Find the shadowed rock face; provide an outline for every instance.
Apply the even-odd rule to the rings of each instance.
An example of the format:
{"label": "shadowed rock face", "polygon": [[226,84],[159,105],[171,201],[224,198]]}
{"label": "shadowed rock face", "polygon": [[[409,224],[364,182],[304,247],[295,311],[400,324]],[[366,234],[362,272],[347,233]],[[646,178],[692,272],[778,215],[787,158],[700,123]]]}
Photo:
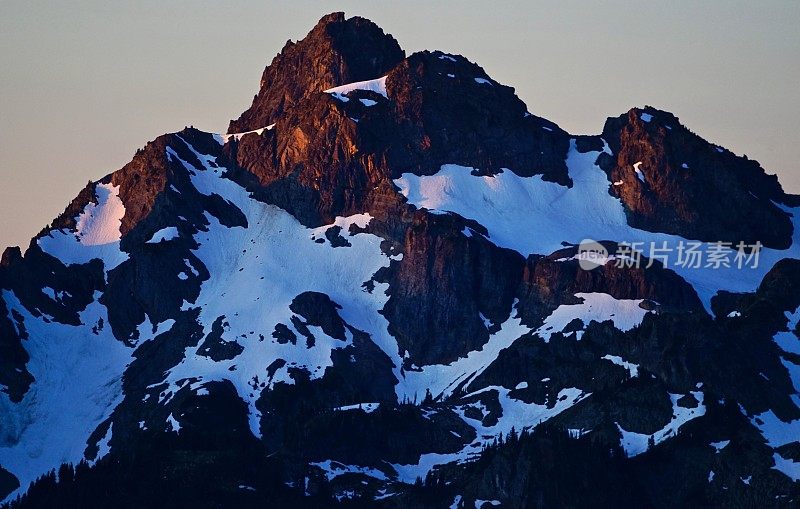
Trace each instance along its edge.
{"label": "shadowed rock face", "polygon": [[613,261],[593,270],[582,270],[576,260],[561,261],[564,257],[574,255],[574,250],[567,249],[547,257],[528,257],[517,293],[520,302],[518,308],[524,322],[534,326],[561,304],[580,302],[574,295],[578,293],[606,293],[618,299],[645,299],[654,303],[660,311],[698,312],[703,313],[703,307],[694,289],[674,272],[663,269],[660,263],[656,263],[650,268],[639,267],[619,268]]}
{"label": "shadowed rock face", "polygon": [[187,181],[186,169],[177,161],[171,162],[166,154],[168,146],[177,152],[180,158],[191,162],[196,160],[194,154],[187,149],[185,140],[206,153],[213,152],[212,146],[217,144],[210,135],[191,128],[187,128],[179,133],[164,134],[147,143],[144,148],[138,150],[132,160],[120,169],[95,182],[90,182],[72,201],[62,213],[37,235],[37,240],[53,229],[71,230],[75,228],[77,217],[88,203],[98,203],[94,192],[97,184],[108,183],[119,188],[118,193],[125,207],[125,213],[121,221],[120,232],[124,238],[142,222],[150,217],[158,198],[161,197],[170,184],[179,186]]}
{"label": "shadowed rock face", "polygon": [[[43,252],[33,240],[24,257],[18,248],[7,248],[0,262],[0,291],[12,292],[22,305],[36,316],[74,326],[82,325],[79,314],[93,298],[95,292],[105,288],[102,272],[102,264],[98,259],[82,265],[66,267],[59,260]],[[22,315],[17,310],[10,310],[7,301],[0,302],[0,388],[7,393],[13,402],[19,402],[35,380],[26,365],[30,359],[24,343],[29,337],[28,330]],[[85,333],[91,334],[90,326]]]}
{"label": "shadowed rock face", "polygon": [[399,198],[389,178],[389,172],[379,152],[370,150],[374,129],[391,129],[384,118],[371,119],[368,115],[380,115],[368,110],[358,123],[354,118],[357,106],[343,103],[326,94],[318,94],[315,98],[296,107],[278,120],[274,129],[265,131],[260,135],[246,135],[238,142],[229,142],[225,148],[236,167],[246,170],[234,176],[241,182],[249,182],[250,189],[262,199],[286,209],[306,225],[317,226],[332,222],[336,216],[345,216],[370,210],[374,201],[396,203]]}
{"label": "shadowed rock face", "polygon": [[259,93],[254,97],[252,106],[236,120],[231,121],[228,133],[243,132],[258,129],[274,123],[276,119],[303,100],[329,88],[348,83],[372,79],[380,77],[402,60],[405,55],[395,39],[369,20],[359,17],[345,18],[344,13],[338,12],[324,16],[306,37],[296,43],[289,41],[262,74]]}
{"label": "shadowed rock face", "polygon": [[789,216],[772,202],[787,203],[794,200],[784,193],[775,176],[766,174],[759,164],[709,143],[682,126],[674,115],[647,106],[644,110],[635,108],[620,117],[607,119],[602,136],[608,143],[613,155],[602,155],[600,162],[612,182],[620,183],[611,187],[611,193],[620,198],[627,209],[630,225],[643,229],[677,234],[691,239],[753,243],[759,241],[766,246],[783,249],[790,245],[793,229]]}
{"label": "shadowed rock face", "polygon": [[20,325],[11,320],[15,317],[9,315],[4,302],[0,300],[0,382],[12,402],[19,402],[33,381],[33,377],[27,370],[26,365],[30,358],[21,341],[27,338],[24,332],[18,334],[16,327]]}
{"label": "shadowed rock face", "polygon": [[517,252],[497,247],[480,236],[467,237],[461,232],[464,223],[452,217],[417,214],[406,233],[402,249],[403,256],[390,279],[391,294],[384,313],[390,324],[389,330],[397,339],[401,351],[409,353],[410,362],[419,366],[438,363],[448,363],[485,344],[489,336],[489,327],[480,316],[495,324],[501,324],[508,318],[516,287],[522,272],[524,260]]}
{"label": "shadowed rock face", "polygon": [[427,175],[437,172],[442,164],[456,164],[473,167],[483,174],[493,174],[506,167],[521,176],[542,175],[544,179],[567,186],[571,185],[564,161],[569,145],[569,136],[554,123],[529,114],[525,105],[514,93],[514,89],[492,80],[482,68],[463,57],[436,52],[423,51],[412,55],[390,72],[386,81],[387,94],[392,103],[400,136],[388,149],[388,160],[395,173],[404,172]]}

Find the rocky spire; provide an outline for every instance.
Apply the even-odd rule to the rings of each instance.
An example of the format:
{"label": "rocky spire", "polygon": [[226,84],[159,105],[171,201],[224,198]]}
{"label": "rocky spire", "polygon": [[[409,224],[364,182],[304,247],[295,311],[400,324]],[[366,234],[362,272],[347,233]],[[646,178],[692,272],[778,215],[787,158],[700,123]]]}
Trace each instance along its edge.
{"label": "rocky spire", "polygon": [[758,163],[710,143],[683,126],[673,114],[648,106],[642,109],[634,108],[619,117],[607,119],[602,135],[613,155],[603,154],[598,163],[609,173],[612,194],[619,197],[628,211],[628,220],[632,226],[651,231],[660,231],[711,242],[722,241],[754,243],[758,241],[769,247],[784,249],[791,245],[793,229],[791,218],[774,203],[794,203],[794,199],[784,193],[775,175],[768,175]]}
{"label": "rocky spire", "polygon": [[306,97],[332,87],[347,83],[380,77],[406,57],[396,40],[371,21],[360,17],[345,18],[344,12],[335,12],[323,17],[304,39],[297,42],[288,41],[282,50],[264,70],[258,92],[255,96],[251,107],[230,123],[229,132],[242,132],[257,129],[273,123],[278,116]]}

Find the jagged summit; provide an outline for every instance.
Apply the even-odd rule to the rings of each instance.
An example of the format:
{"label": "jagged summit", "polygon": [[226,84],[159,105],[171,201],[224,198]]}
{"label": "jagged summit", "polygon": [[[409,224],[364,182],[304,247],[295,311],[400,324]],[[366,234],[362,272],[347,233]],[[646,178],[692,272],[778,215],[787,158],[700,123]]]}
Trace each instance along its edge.
{"label": "jagged summit", "polygon": [[346,18],[343,12],[334,12],[323,17],[304,39],[297,42],[288,41],[282,50],[265,69],[260,82],[260,88],[253,100],[253,105],[236,120],[231,121],[228,133],[251,131],[272,124],[278,117],[304,98],[335,86],[380,77],[402,60],[405,55],[396,40],[371,21],[360,17]]}
{"label": "jagged summit", "polygon": [[[733,241],[760,242],[767,246],[784,249],[791,245],[793,232],[792,220],[778,204],[791,205],[796,199],[785,194],[775,175],[768,175],[758,163],[709,142],[689,130],[671,113],[648,106],[642,109],[634,108],[619,117],[607,119],[601,136],[609,145],[610,153],[603,155],[599,163],[614,184],[610,191],[620,198],[629,211],[630,222],[634,226],[652,231],[663,231],[706,241]],[[731,203],[741,204],[731,208]]]}

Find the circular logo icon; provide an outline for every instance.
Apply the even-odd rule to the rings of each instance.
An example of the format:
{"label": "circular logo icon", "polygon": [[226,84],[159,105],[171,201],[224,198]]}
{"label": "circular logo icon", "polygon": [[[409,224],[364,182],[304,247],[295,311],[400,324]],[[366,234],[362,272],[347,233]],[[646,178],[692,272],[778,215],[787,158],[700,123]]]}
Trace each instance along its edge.
{"label": "circular logo icon", "polygon": [[589,239],[585,239],[580,242],[576,257],[578,260],[580,268],[584,270],[592,270],[598,267],[605,265],[609,258],[609,254],[607,249],[603,245],[596,241]]}

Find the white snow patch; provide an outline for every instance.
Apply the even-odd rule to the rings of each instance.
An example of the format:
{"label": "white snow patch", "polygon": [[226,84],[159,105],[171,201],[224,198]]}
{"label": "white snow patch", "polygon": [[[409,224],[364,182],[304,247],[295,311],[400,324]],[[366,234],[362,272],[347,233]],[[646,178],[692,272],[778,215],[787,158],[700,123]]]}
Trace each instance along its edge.
{"label": "white snow patch", "polygon": [[93,259],[101,259],[107,272],[128,258],[127,253],[121,252],[119,248],[121,221],[125,214],[125,207],[118,195],[120,187],[101,183],[95,186],[95,194],[98,203],[88,202],[77,218],[75,232],[53,230],[36,241],[43,251],[59,259],[67,265],[87,263]]}
{"label": "white snow patch", "polygon": [[199,273],[188,259],[184,259],[184,263],[186,266],[192,273],[195,277],[199,277]]}
{"label": "white snow patch", "polygon": [[[269,335],[278,323],[286,325],[301,338],[291,323],[290,303],[297,295],[309,291],[324,293],[340,306],[339,315],[350,325],[370,334],[372,341],[385,352],[394,365],[393,373],[400,382],[395,386],[398,397],[402,398],[412,390],[400,371],[401,361],[396,341],[388,332],[388,322],[379,312],[388,300],[386,283],[376,283],[371,293],[362,286],[380,269],[389,265],[390,258],[380,250],[381,238],[367,233],[349,234],[350,225],[366,226],[371,219],[367,213],[336,219],[334,224],[308,229],[283,209],[252,199],[245,189],[224,177],[211,164],[216,158],[199,153],[191,145],[186,144],[202,164],[200,169],[182,160],[172,148],[167,149],[169,156],[183,164],[192,174],[192,183],[201,194],[216,193],[243,212],[249,227],[226,227],[207,214],[210,224],[207,232],[197,232],[194,240],[200,245],[194,252],[211,274],[201,285],[200,293],[192,307],[201,309],[199,321],[207,335],[216,319],[224,314],[227,325],[222,336],[227,340],[234,340],[243,347],[243,353],[233,359],[216,362],[198,353],[198,347],[188,348],[182,361],[168,372],[165,381],[171,385],[167,392],[176,392],[180,380],[193,377],[204,382],[230,380],[249,407],[251,431],[258,437],[260,414],[254,405],[262,391],[277,383],[295,383],[288,373],[291,368],[305,368],[312,379],[319,378],[332,363],[332,351],[352,344],[352,335],[347,331],[345,341],[328,337],[320,327],[308,326],[316,340],[311,348],[279,343]],[[329,243],[317,243],[312,239],[321,237],[333,225],[340,226],[351,247],[332,248]],[[278,358],[286,362],[269,381],[264,369]],[[315,277],[320,273],[330,274],[328,278]],[[308,266],[316,267],[314,273],[307,270]]]}
{"label": "white snow patch", "polygon": [[794,481],[800,481],[800,462],[796,462],[790,459],[786,459],[777,453],[773,453],[773,459],[775,464],[772,468],[777,470],[786,475]]}
{"label": "white snow patch", "polygon": [[397,495],[397,493],[395,492],[389,492],[385,489],[381,489],[377,491],[377,496],[374,497],[374,500],[381,500],[392,497]]}
{"label": "white snow patch", "polygon": [[[653,242],[660,246],[664,242],[675,250],[681,241],[685,243],[689,240],[675,235],[649,232],[629,227],[621,201],[608,193],[609,181],[604,171],[594,164],[600,152],[578,153],[573,140],[566,162],[574,184],[571,189],[536,177],[519,177],[508,169],[492,176],[477,176],[469,174],[473,168],[456,165],[443,165],[437,174],[422,177],[407,173],[394,181],[412,205],[441,213],[454,213],[482,224],[488,231],[487,238],[497,245],[515,250],[526,256],[530,254],[548,255],[563,248],[562,241],[576,245],[585,239],[609,240],[628,243]],[[800,220],[795,222],[792,248],[785,250],[761,248],[758,267],[737,268],[732,262],[731,267],[695,268],[677,265],[677,256],[670,256],[666,265],[692,284],[709,313],[711,299],[720,289],[738,293],[755,291],[765,275],[779,259],[800,257]],[[777,205],[783,210],[797,218],[799,209]],[[705,243],[700,246],[701,252],[713,244]]]}
{"label": "white snow patch", "polygon": [[90,464],[94,464],[110,452],[110,440],[112,436],[113,423],[110,423],[107,431],[103,438],[97,443],[98,450],[97,454],[95,458]]}
{"label": "white snow patch", "polygon": [[42,289],[43,293],[51,299],[56,302],[61,302],[65,296],[71,297],[70,293],[66,291],[62,291],[56,290],[50,287],[43,287]]}
{"label": "white snow patch", "polygon": [[371,413],[377,409],[380,405],[380,403],[361,403],[342,406],[335,408],[332,410],[337,411],[362,410],[367,413]]}
{"label": "white snow patch", "polygon": [[531,329],[521,324],[520,317],[511,316],[502,325],[500,330],[490,335],[489,340],[481,349],[473,351],[449,364],[440,364],[423,366],[419,371],[408,371],[404,373],[407,390],[412,399],[416,397],[422,397],[428,388],[434,397],[447,396],[463,381],[467,381],[464,387],[468,387],[470,382],[486,369],[497,357],[500,351],[506,348]]}
{"label": "white snow patch", "polygon": [[106,420],[122,399],[121,381],[123,372],[131,360],[132,349],[113,337],[110,327],[104,327],[95,334],[87,333],[86,325],[97,323],[101,319],[108,324],[107,309],[98,302],[101,293],[95,292],[95,299],[80,314],[81,325],[76,326],[51,322],[32,316],[11,291],[2,290],[2,297],[10,313],[12,309],[22,315],[29,337],[23,344],[30,357],[27,367],[35,380],[20,403],[11,403],[6,393],[0,393],[0,414],[2,418],[0,429],[0,464],[19,479],[22,488],[9,495],[10,499],[24,491],[34,479],[63,463],[77,463],[82,459],[91,433]]}
{"label": "white snow patch", "polygon": [[670,394],[673,408],[673,415],[671,420],[665,427],[651,435],[627,431],[618,424],[616,425],[622,436],[621,443],[628,457],[632,457],[647,451],[648,439],[652,436],[655,444],[659,444],[665,440],[674,436],[682,425],[689,421],[705,414],[705,407],[703,403],[703,392],[690,392],[698,402],[698,406],[694,408],[685,408],[678,405],[677,402],[681,395],[675,394]]}
{"label": "white snow patch", "polygon": [[456,411],[464,421],[475,429],[477,437],[475,441],[465,446],[461,451],[446,454],[436,453],[422,454],[418,463],[409,465],[393,464],[398,480],[412,484],[416,478],[424,478],[431,469],[438,465],[454,462],[464,462],[479,455],[483,446],[490,444],[493,438],[501,434],[508,435],[513,427],[518,433],[524,429],[534,427],[550,419],[591,395],[576,388],[562,389],[550,409],[547,405],[529,404],[508,396],[510,390],[499,386],[489,386],[470,394],[470,396],[493,390],[498,391],[498,399],[502,407],[502,415],[494,426],[485,427],[478,421],[465,417],[465,407],[455,407]]}
{"label": "white snow patch", "polygon": [[257,129],[238,133],[220,134],[215,134],[214,137],[217,142],[221,145],[223,145],[232,139],[236,141],[240,141],[242,137],[249,134],[253,134],[260,135],[266,130],[271,130],[275,127],[275,123],[271,124],[271,125]]}
{"label": "white snow patch", "polygon": [[385,76],[381,78],[371,80],[356,82],[335,87],[323,91],[332,95],[346,102],[348,98],[344,96],[355,90],[366,90],[374,92],[388,98],[386,90],[386,78]]}
{"label": "white snow patch", "polygon": [[[783,357],[780,360],[781,362],[787,370],[795,390],[795,393],[790,395],[791,398],[797,407],[800,408],[800,365],[793,362]],[[800,433],[800,419],[798,422],[798,433]]]}
{"label": "white snow patch", "polygon": [[649,123],[653,118],[654,117],[650,114],[642,112],[640,116],[641,120]]}
{"label": "white snow patch", "polygon": [[[800,319],[800,307],[793,312],[786,312],[785,315],[788,321],[786,331],[779,331],[773,338],[774,342],[785,352],[800,355],[800,339],[793,331],[797,328],[798,322]],[[796,383],[795,386],[799,391],[800,389]]]}
{"label": "white snow patch", "polygon": [[572,437],[579,438],[588,433],[591,432],[591,429],[575,428],[568,428],[567,430]]}
{"label": "white snow patch", "polygon": [[567,304],[561,305],[548,316],[540,327],[534,332],[548,343],[553,333],[562,331],[568,324],[576,318],[581,319],[586,327],[591,321],[602,322],[611,320],[616,328],[622,331],[627,331],[640,324],[645,316],[649,311],[641,307],[642,299],[617,299],[605,293],[578,293],[574,295],[584,301],[578,304]]}
{"label": "white snow patch", "polygon": [[800,418],[789,422],[783,421],[779,418],[771,410],[749,418],[752,424],[757,427],[770,446],[776,448],[792,442],[797,441],[800,436]]}
{"label": "white snow patch", "polygon": [[167,331],[170,330],[175,323],[175,319],[168,319],[162,322],[155,324],[151,321],[150,317],[146,316],[144,321],[137,326],[138,338],[136,342],[136,347],[147,341],[154,338]]}
{"label": "white snow patch", "polygon": [[718,453],[727,446],[730,442],[730,440],[722,440],[724,441],[714,442],[710,443],[710,444],[715,450]]}
{"label": "white snow patch", "polygon": [[373,106],[378,103],[377,102],[377,101],[370,99],[365,98],[361,98],[360,101],[363,105],[368,107]]}
{"label": "white snow patch", "polygon": [[151,244],[155,244],[175,239],[179,237],[179,233],[177,227],[172,226],[170,227],[166,227],[155,232],[150,240],[146,241],[146,243]]}
{"label": "white snow patch", "polygon": [[120,240],[121,236],[120,229],[122,219],[125,213],[125,208],[118,196],[119,187],[111,184],[97,184],[95,191],[99,204],[88,203],[78,218],[76,226],[76,235],[83,245],[92,246],[112,243]]}
{"label": "white snow patch", "polygon": [[343,474],[350,473],[356,473],[366,475],[381,480],[387,480],[386,475],[381,471],[374,468],[355,465],[348,465],[332,460],[325,460],[327,461],[311,463],[309,464],[320,468],[324,471],[326,477],[329,481]]}
{"label": "white snow patch", "polygon": [[643,173],[641,169],[641,166],[642,162],[638,162],[633,165],[633,167],[635,172],[639,180],[644,183],[645,182],[645,178]]}
{"label": "white snow patch", "polygon": [[638,365],[636,364],[624,361],[620,356],[606,355],[601,358],[607,360],[626,369],[627,369],[632,377],[638,377]]}
{"label": "white snow patch", "polygon": [[170,427],[170,431],[174,432],[176,433],[180,431],[181,427],[179,422],[174,418],[172,413],[170,413],[167,418],[167,423]]}
{"label": "white snow patch", "polygon": [[474,78],[474,81],[478,83],[479,84],[487,84],[491,86],[493,86],[493,84],[488,80],[484,78]]}

